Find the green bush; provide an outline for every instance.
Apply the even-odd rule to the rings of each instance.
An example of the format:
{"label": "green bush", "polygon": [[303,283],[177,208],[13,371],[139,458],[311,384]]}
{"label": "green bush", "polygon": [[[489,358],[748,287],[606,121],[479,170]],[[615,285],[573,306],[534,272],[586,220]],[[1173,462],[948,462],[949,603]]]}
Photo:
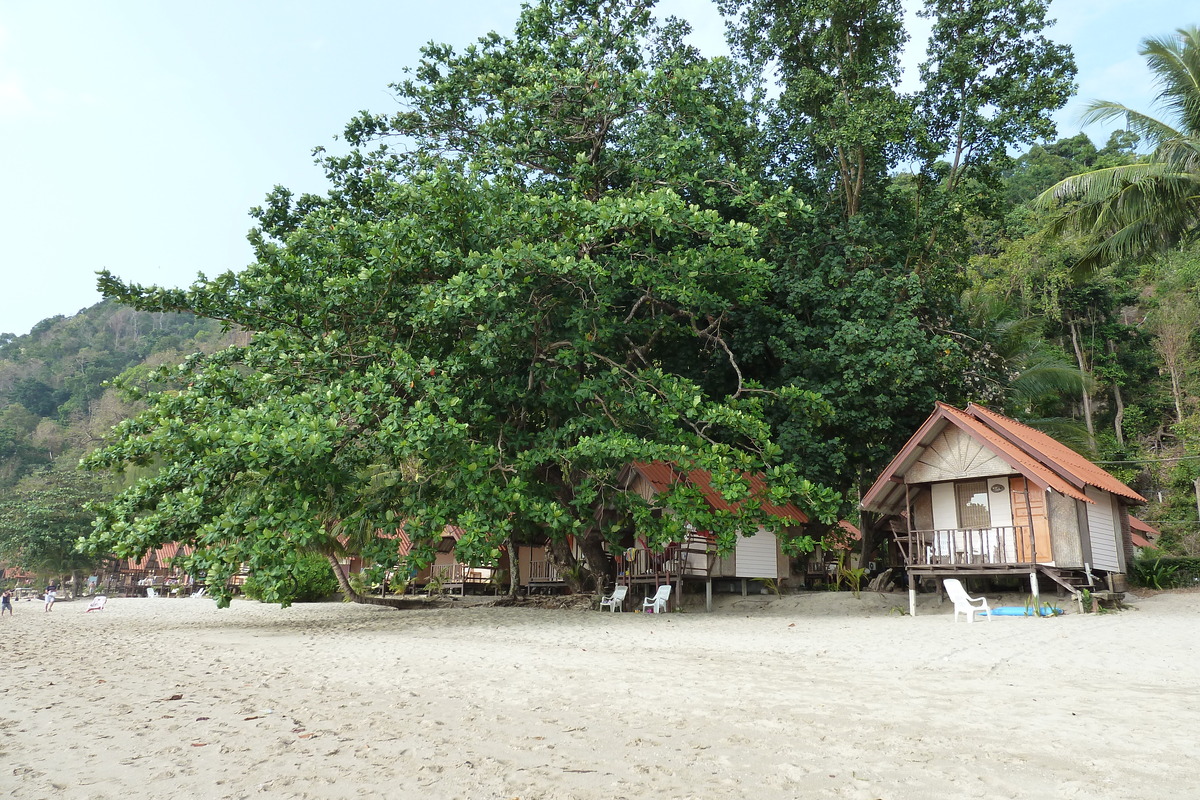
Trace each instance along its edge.
{"label": "green bush", "polygon": [[1159,589],[1179,588],[1200,585],[1200,558],[1192,557],[1169,557],[1150,554],[1136,560],[1131,571],[1131,578],[1137,584],[1146,588]]}
{"label": "green bush", "polygon": [[285,607],[295,602],[310,602],[322,600],[338,592],[339,586],[330,564],[324,556],[314,555],[290,555],[282,565],[267,572],[253,573],[248,577],[242,589],[246,596],[266,603],[277,603]]}

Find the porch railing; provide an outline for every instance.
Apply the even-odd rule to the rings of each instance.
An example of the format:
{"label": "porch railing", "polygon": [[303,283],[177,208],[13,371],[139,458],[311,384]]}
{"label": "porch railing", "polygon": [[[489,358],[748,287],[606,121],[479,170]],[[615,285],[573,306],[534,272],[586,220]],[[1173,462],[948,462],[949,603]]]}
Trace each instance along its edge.
{"label": "porch railing", "polygon": [[661,553],[655,553],[640,546],[624,552],[619,562],[619,571],[621,575],[633,578],[664,575],[705,576],[709,575],[715,560],[715,553],[708,539],[700,535],[691,535],[681,544],[671,544]]}
{"label": "porch railing", "polygon": [[430,575],[430,581],[439,583],[443,585],[457,585],[469,583],[486,583],[491,579],[492,570],[488,568],[478,568],[458,563],[450,564],[432,565]]}
{"label": "porch railing", "polygon": [[981,529],[941,529],[898,532],[895,536],[909,566],[959,566],[1032,564],[1035,559],[1031,528],[1027,526],[998,526]]}
{"label": "porch railing", "polygon": [[559,583],[563,582],[562,576],[556,565],[548,560],[534,560],[529,563],[529,569],[528,582],[533,583]]}

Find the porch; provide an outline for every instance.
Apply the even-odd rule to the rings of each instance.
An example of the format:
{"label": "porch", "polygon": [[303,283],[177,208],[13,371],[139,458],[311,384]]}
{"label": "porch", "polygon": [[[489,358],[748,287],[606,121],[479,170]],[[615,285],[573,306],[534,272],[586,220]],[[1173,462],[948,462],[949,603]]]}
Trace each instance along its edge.
{"label": "porch", "polygon": [[1012,568],[1027,573],[1039,560],[1032,526],[1013,525],[967,529],[961,528],[897,531],[892,534],[909,571],[944,568],[958,572],[971,568],[977,568],[989,572],[1004,568]]}
{"label": "porch", "polygon": [[524,564],[526,571],[522,576],[528,593],[553,593],[565,588],[567,584],[556,564],[547,559],[531,559]]}

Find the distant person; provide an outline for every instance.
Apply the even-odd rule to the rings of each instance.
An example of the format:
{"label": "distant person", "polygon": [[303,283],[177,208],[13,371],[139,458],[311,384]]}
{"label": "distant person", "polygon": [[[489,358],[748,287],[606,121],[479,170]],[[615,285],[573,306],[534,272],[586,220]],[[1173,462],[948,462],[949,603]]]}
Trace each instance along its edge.
{"label": "distant person", "polygon": [[48,612],[52,611],[52,607],[56,598],[56,590],[52,587],[47,587],[44,597],[44,611]]}
{"label": "distant person", "polygon": [[0,616],[2,616],[4,611],[8,612],[11,617],[13,613],[12,598],[12,592],[9,590],[5,590],[0,597]]}

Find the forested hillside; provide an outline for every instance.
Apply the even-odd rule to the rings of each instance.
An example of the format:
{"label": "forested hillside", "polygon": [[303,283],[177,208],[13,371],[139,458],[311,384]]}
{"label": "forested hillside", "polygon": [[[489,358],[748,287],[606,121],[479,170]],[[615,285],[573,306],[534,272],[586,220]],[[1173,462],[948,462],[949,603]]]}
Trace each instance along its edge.
{"label": "forested hillside", "polygon": [[[708,60],[685,43],[686,22],[654,20],[650,3],[549,0],[528,7],[511,36],[494,34],[461,52],[431,44],[407,80],[392,86],[403,112],[360,115],[345,128],[352,153],[325,158],[331,191],[298,198],[278,187],[257,211],[256,264],[181,291],[137,286],[105,272],[100,286],[110,301],[75,318],[51,320],[0,348],[0,483],[11,488],[37,468],[75,459],[129,417],[85,463],[140,477],[103,508],[90,552],[136,553],[168,540],[193,543],[192,566],[217,578],[246,563],[268,584],[285,587],[296,554],[354,552],[391,567],[396,546],[373,535],[403,518],[417,558],[428,558],[446,523],[460,527],[460,556],[484,564],[505,545],[547,536],[573,574],[602,583],[612,568],[605,549],[634,526],[659,546],[685,535],[679,519],[703,522],[724,549],[767,500],[746,496],[745,470],[768,474],[779,498],[795,499],[816,523],[788,546],[800,553],[835,519],[856,514],[856,499],[937,402],[979,402],[1044,429],[1103,464],[1153,501],[1143,515],[1163,529],[1166,550],[1198,549],[1195,480],[1200,474],[1200,257],[1195,196],[1176,189],[1197,179],[1198,96],[1178,102],[1178,129],[1134,116],[1099,147],[1082,134],[1058,139],[1050,116],[1071,96],[1075,69],[1070,50],[1048,38],[1045,2],[925,3],[933,28],[918,91],[900,91],[899,52],[907,37],[899,2],[833,4],[722,0],[734,56]],[[683,488],[666,498],[673,516],[619,490],[618,475],[628,461],[656,459],[707,470],[743,515],[711,513]],[[153,391],[138,405],[98,383],[134,365],[169,364],[198,349],[182,370],[130,376]],[[1170,46],[1200,72],[1200,46],[1181,32]],[[246,333],[232,348],[213,322],[216,318]],[[1166,87],[1187,82],[1167,71]]]}
{"label": "forested hillside", "polygon": [[180,362],[188,353],[218,350],[234,341],[235,335],[222,333],[220,324],[185,314],[140,312],[106,300],[69,318],[55,317],[42,321],[26,336],[0,336],[0,561],[48,574],[61,573],[90,562],[88,557],[73,552],[75,539],[90,532],[92,515],[83,508],[86,502],[108,498],[123,485],[123,479],[78,471],[79,458],[101,442],[115,424],[142,409],[142,404],[105,383],[124,373],[133,384],[151,367]]}

